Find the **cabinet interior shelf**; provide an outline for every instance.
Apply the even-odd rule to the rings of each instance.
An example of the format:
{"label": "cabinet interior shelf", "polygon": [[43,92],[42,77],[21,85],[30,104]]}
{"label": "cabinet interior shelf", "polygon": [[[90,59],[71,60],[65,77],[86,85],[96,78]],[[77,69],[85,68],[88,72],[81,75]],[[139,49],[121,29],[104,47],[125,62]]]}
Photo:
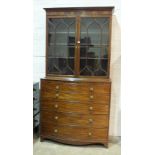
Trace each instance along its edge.
{"label": "cabinet interior shelf", "polygon": [[[49,46],[62,46],[75,47],[75,44],[69,44],[59,43],[55,44],[53,43],[49,43]],[[98,46],[109,46],[109,44],[92,44],[94,45],[90,44],[85,44],[81,43],[80,45],[82,46],[80,47],[85,46],[93,47]]]}
{"label": "cabinet interior shelf", "polygon": [[70,32],[64,31],[66,32],[48,32],[48,34],[75,34],[75,32]]}
{"label": "cabinet interior shelf", "polygon": [[[71,31],[67,32],[68,31],[64,32],[48,32],[48,34],[75,34],[75,32],[69,32]],[[89,34],[94,34],[99,35],[101,33],[95,32],[79,32],[82,34],[88,34],[89,37]],[[108,34],[108,32],[106,32],[102,31],[103,34]]]}

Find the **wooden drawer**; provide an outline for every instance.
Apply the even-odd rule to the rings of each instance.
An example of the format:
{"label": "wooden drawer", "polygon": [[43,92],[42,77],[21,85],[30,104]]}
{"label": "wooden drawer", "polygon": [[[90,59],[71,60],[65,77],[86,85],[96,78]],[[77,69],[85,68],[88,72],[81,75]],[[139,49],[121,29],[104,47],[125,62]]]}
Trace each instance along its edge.
{"label": "wooden drawer", "polygon": [[89,94],[88,99],[88,101],[93,102],[100,102],[109,103],[110,99],[110,95],[108,94],[101,94],[97,93],[99,94],[95,93],[93,94]]}
{"label": "wooden drawer", "polygon": [[112,83],[94,83],[96,84],[92,83],[94,84],[90,84],[89,89],[90,93],[95,94],[105,94],[103,93],[107,94],[110,94],[111,84]]}
{"label": "wooden drawer", "polygon": [[61,81],[57,81],[53,80],[55,81],[51,80],[42,79],[41,82],[41,88],[43,89],[47,89],[45,88],[50,89],[58,89],[60,88],[56,86],[60,86],[62,82]]}
{"label": "wooden drawer", "polygon": [[89,90],[88,92],[89,88],[89,84],[87,83],[77,83],[73,82],[75,83],[71,82],[64,82],[62,85],[61,91],[66,92],[76,92],[82,94],[88,94]]}
{"label": "wooden drawer", "polygon": [[95,93],[99,94],[108,93],[109,95],[110,91],[110,83],[71,83],[63,82],[61,88],[60,86],[60,91],[67,92],[77,92],[81,94],[86,93],[86,94]]}
{"label": "wooden drawer", "polygon": [[47,100],[42,100],[41,103],[41,107],[42,111],[44,109],[48,109],[48,110],[60,112],[65,113],[71,113],[88,114],[109,114],[109,106],[108,104],[92,103],[83,102],[83,103],[66,102],[54,102],[53,100],[53,102],[46,99]]}
{"label": "wooden drawer", "polygon": [[56,92],[54,91],[67,92],[72,92],[83,93],[87,93],[88,95],[89,90],[88,92],[89,88],[89,84],[87,83],[83,83],[63,82],[53,81],[49,81],[45,82],[45,80],[42,84],[42,89],[47,91],[51,91]]}
{"label": "wooden drawer", "polygon": [[50,91],[43,91],[42,93],[42,97],[47,97],[57,101],[61,100],[65,100],[69,101],[67,100],[76,101],[85,101],[89,99],[89,95],[87,94],[72,93],[64,93],[60,92],[54,93]]}
{"label": "wooden drawer", "polygon": [[108,130],[107,128],[103,129],[88,128],[74,127],[64,127],[56,126],[51,123],[46,122],[42,122],[41,129],[41,136],[46,137],[52,138],[53,137],[64,139],[68,139],[81,140],[107,140],[108,136]]}
{"label": "wooden drawer", "polygon": [[109,95],[110,91],[110,83],[89,83],[85,82],[81,83],[77,82],[66,82],[58,81],[46,80],[42,80],[42,82],[41,87],[43,91],[47,91],[54,92],[58,91],[59,92],[74,92],[82,94],[96,93],[99,94],[108,93]]}
{"label": "wooden drawer", "polygon": [[44,98],[51,98],[51,100],[60,101],[60,100],[67,101],[85,101],[98,102],[102,101],[103,102],[107,102],[105,103],[109,102],[110,98],[110,95],[108,94],[83,94],[71,92],[69,93],[58,92],[54,92],[49,90],[47,91],[43,91],[42,89],[41,93],[41,97]]}
{"label": "wooden drawer", "polygon": [[42,120],[43,121],[49,120],[48,121],[53,123],[55,124],[59,124],[63,126],[64,125],[72,126],[75,127],[73,126],[89,127],[87,126],[98,128],[103,128],[108,127],[108,122],[109,116],[107,115],[80,115],[72,113],[73,114],[56,113],[58,112],[44,111],[46,110],[42,111],[42,116],[41,114]]}

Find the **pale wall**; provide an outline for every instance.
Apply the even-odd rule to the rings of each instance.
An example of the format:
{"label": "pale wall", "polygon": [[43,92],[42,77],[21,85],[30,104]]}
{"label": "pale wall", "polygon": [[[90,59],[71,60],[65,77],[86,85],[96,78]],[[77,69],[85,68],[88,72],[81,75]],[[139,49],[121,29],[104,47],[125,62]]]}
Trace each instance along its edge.
{"label": "pale wall", "polygon": [[111,62],[111,68],[110,70],[112,82],[112,89],[111,106],[110,127],[110,132],[109,134],[113,136],[119,136],[121,135],[120,126],[120,116],[121,112],[120,107],[120,64],[121,57],[120,38],[120,31],[121,33],[120,26],[120,0],[77,0],[79,1],[71,0],[66,1],[62,0],[33,0],[34,6],[34,28],[33,26],[34,32],[34,38],[33,63],[33,73],[34,71],[33,77],[33,81],[37,82],[41,79],[39,78],[45,77],[45,12],[42,8],[53,7],[69,7],[100,6],[115,6],[112,25],[113,23],[112,34],[112,41]]}

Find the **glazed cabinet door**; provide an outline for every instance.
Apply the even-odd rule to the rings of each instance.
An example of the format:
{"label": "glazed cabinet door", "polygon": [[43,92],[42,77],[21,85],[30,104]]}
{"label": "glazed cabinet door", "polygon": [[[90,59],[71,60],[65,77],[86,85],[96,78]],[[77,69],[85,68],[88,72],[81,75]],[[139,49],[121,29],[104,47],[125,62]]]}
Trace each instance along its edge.
{"label": "glazed cabinet door", "polygon": [[108,17],[81,17],[80,20],[80,75],[85,76],[108,76],[109,58],[110,38],[109,39],[110,33],[110,18]]}
{"label": "glazed cabinet door", "polygon": [[75,51],[76,25],[76,18],[48,18],[47,21],[47,46],[46,44],[47,50],[46,58],[47,64],[46,69],[47,75],[53,74],[60,75],[74,75],[74,67]]}
{"label": "glazed cabinet door", "polygon": [[107,16],[108,17],[95,17],[97,16],[89,17],[83,17],[77,16],[79,17],[71,17],[47,18],[47,43],[46,48],[47,46],[46,63],[46,71],[47,75],[51,75],[56,74],[54,75],[88,76],[98,76],[109,77],[110,47],[110,42],[111,18]]}

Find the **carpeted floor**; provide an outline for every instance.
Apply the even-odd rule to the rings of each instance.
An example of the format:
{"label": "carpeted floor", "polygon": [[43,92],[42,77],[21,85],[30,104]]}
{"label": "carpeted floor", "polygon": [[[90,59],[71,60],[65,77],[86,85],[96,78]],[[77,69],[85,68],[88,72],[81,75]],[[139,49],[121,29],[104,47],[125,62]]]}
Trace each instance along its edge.
{"label": "carpeted floor", "polygon": [[102,145],[93,145],[81,146],[77,146],[67,145],[50,141],[45,140],[44,142],[40,142],[40,139],[38,138],[37,137],[34,141],[33,155],[121,155],[121,143],[120,137],[110,137],[110,141],[108,150],[107,148],[106,148]]}

